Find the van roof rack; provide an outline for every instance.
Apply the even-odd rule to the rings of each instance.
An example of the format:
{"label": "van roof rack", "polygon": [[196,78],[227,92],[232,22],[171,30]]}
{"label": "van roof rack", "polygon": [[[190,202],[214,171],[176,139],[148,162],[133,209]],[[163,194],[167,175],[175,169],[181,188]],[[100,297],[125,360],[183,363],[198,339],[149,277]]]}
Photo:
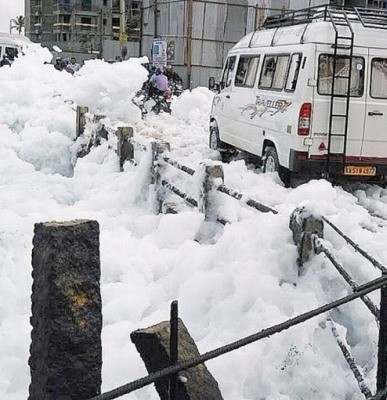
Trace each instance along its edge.
{"label": "van roof rack", "polygon": [[383,9],[379,9],[365,8],[355,7],[354,9],[357,14],[359,19],[362,23],[364,27],[378,28],[387,29],[387,10]]}
{"label": "van roof rack", "polygon": [[345,15],[351,22],[360,21],[364,27],[387,29],[387,10],[382,9],[362,8],[361,7],[347,8],[329,5],[324,5],[320,6],[315,6],[299,10],[287,11],[282,12],[276,15],[267,17],[261,29],[277,28],[279,27],[296,25],[309,23],[317,20],[332,21],[332,16],[335,17],[335,14]]}

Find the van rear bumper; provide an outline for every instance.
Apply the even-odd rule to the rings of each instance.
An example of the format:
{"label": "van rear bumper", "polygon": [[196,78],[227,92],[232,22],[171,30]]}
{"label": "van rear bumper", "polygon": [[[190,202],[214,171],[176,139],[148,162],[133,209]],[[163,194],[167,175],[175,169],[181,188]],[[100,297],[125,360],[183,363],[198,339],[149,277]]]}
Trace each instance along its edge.
{"label": "van rear bumper", "polygon": [[337,160],[331,159],[329,166],[329,170],[327,170],[327,161],[325,155],[316,155],[309,157],[308,153],[292,150],[290,150],[289,161],[289,170],[300,175],[305,175],[313,177],[325,177],[330,176],[338,178],[344,178],[350,180],[357,180],[387,182],[387,158],[353,157],[347,157],[347,165],[374,167],[376,168],[376,176],[349,176],[343,174],[343,164],[340,156]]}

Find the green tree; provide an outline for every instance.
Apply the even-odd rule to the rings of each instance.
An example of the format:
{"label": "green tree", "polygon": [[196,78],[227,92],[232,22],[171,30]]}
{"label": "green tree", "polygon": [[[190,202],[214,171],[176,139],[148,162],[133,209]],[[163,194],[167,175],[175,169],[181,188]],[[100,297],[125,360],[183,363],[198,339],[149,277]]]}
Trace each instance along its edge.
{"label": "green tree", "polygon": [[11,26],[10,30],[12,31],[12,29],[17,29],[17,30],[20,35],[22,30],[25,26],[25,17],[24,17],[21,15],[20,15],[10,21],[11,22]]}

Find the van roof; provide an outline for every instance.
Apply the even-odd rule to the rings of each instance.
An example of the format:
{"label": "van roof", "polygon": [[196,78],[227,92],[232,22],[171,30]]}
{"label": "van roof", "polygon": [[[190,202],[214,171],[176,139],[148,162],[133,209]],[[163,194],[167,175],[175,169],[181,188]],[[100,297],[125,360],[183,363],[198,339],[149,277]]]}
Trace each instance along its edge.
{"label": "van roof", "polygon": [[265,47],[283,45],[290,45],[304,43],[334,44],[336,31],[344,36],[348,35],[350,28],[354,33],[354,46],[380,48],[387,49],[387,10],[375,10],[355,8],[347,10],[339,9],[329,6],[313,7],[307,9],[296,11],[291,11],[275,17],[270,17],[264,24],[262,28],[243,37],[232,49]]}
{"label": "van roof", "polygon": [[26,37],[22,35],[5,33],[0,32],[0,43],[6,45],[20,46],[24,46],[31,43],[31,41]]}

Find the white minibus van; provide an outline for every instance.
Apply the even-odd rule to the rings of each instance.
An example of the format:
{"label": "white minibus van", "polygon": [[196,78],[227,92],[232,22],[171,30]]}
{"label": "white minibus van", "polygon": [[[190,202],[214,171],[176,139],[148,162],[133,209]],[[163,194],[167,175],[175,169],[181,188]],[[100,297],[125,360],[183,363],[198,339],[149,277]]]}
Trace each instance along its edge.
{"label": "white minibus van", "polygon": [[19,53],[22,53],[22,49],[30,43],[29,39],[21,35],[12,34],[4,33],[0,33],[0,60],[2,60],[4,55],[5,55],[11,63],[15,60]]}
{"label": "white minibus van", "polygon": [[349,10],[325,6],[291,12],[269,19],[262,28],[245,36],[229,51],[220,82],[216,85],[214,78],[210,78],[209,88],[217,92],[213,100],[210,122],[210,147],[226,154],[236,149],[261,157],[264,172],[278,171],[284,181],[291,176],[320,177],[343,179],[369,180],[387,182],[387,11],[357,8]]}

